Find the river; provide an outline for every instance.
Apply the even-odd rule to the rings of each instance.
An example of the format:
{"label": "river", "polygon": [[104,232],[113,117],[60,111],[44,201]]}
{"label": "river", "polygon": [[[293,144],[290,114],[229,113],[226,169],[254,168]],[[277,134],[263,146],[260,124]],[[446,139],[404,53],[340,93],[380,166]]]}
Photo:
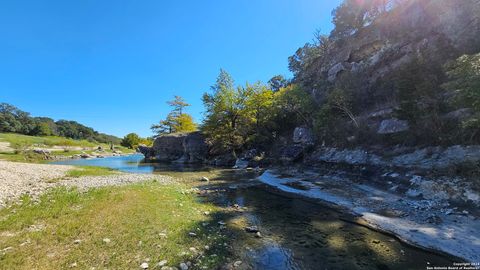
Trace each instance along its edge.
{"label": "river", "polygon": [[[239,258],[253,269],[377,269],[381,270],[392,269],[426,269],[427,267],[451,265],[452,259],[403,244],[395,238],[372,230],[348,221],[343,214],[328,206],[317,202],[310,202],[297,198],[291,198],[270,192],[261,185],[255,185],[257,173],[252,171],[198,167],[152,163],[144,163],[141,155],[126,156],[97,159],[77,159],[57,161],[53,163],[60,164],[107,167],[130,173],[149,173],[170,175],[189,185],[208,189],[217,188],[222,190],[216,196],[208,197],[210,201],[227,208],[234,206],[241,209],[245,207],[246,211],[236,212],[228,222],[241,230],[247,225],[256,225],[264,237],[258,238],[248,236],[233,247],[235,258]],[[207,177],[211,180],[208,184],[198,181],[203,177]],[[233,188],[246,183],[251,184],[248,188]]]}

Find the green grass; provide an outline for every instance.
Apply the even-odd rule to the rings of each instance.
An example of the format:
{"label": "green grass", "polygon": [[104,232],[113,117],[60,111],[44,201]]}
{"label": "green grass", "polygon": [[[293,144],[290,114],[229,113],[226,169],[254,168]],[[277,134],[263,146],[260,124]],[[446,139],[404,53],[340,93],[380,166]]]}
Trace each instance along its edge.
{"label": "green grass", "polygon": [[[218,227],[217,220],[212,220],[212,215],[204,216],[203,211],[215,212],[219,210],[216,206],[199,202],[197,198],[181,185],[163,185],[153,182],[135,185],[94,189],[85,193],[61,188],[55,189],[41,197],[39,203],[34,203],[26,196],[20,204],[0,210],[0,269],[65,269],[76,263],[78,269],[139,269],[140,264],[148,259],[151,270],[160,260],[167,260],[169,266],[178,266],[180,262],[191,261],[194,265],[192,269],[214,269],[221,265],[225,259],[226,253],[223,243],[227,240]],[[190,247],[200,250],[203,255],[193,254]],[[196,232],[196,237],[189,236],[189,232]],[[104,243],[105,238],[110,239],[110,243]]]}
{"label": "green grass", "polygon": [[86,140],[76,140],[62,137],[52,136],[47,136],[43,137],[23,135],[19,134],[11,133],[0,133],[0,140],[6,141],[10,143],[12,147],[24,145],[32,146],[32,145],[55,146],[67,146],[74,147],[72,146],[85,147],[94,147],[100,145],[97,143],[90,142]]}
{"label": "green grass", "polygon": [[66,176],[69,177],[73,177],[92,176],[102,176],[115,174],[117,172],[114,170],[109,168],[93,166],[81,166],[77,168],[69,171],[68,171]]}

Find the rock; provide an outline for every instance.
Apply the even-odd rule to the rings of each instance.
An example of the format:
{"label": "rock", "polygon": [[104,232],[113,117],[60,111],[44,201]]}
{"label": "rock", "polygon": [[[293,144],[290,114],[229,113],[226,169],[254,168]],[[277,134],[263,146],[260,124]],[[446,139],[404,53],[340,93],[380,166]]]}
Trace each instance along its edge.
{"label": "rock", "polygon": [[264,237],[263,236],[260,232],[256,232],[255,237],[260,238]]}
{"label": "rock", "polygon": [[378,134],[392,134],[402,132],[409,130],[409,126],[408,121],[404,120],[399,120],[395,118],[390,118],[392,119],[387,119],[382,121],[377,131]]}
{"label": "rock", "polygon": [[168,262],[167,260],[163,260],[161,261],[156,265],[159,267],[165,266]]}
{"label": "rock", "polygon": [[70,268],[74,268],[78,266],[76,262],[73,263],[69,265]]}
{"label": "rock", "polygon": [[233,153],[228,153],[226,154],[220,155],[214,158],[211,162],[212,165],[221,167],[234,166],[235,162],[236,162],[237,158]]}
{"label": "rock", "polygon": [[422,194],[419,190],[415,189],[409,189],[406,193],[407,196],[412,198],[416,198],[421,196]]}
{"label": "rock", "polygon": [[111,239],[107,238],[105,238],[101,241],[103,241],[103,243],[107,244],[111,243]]}
{"label": "rock", "polygon": [[80,245],[81,241],[80,239],[77,239],[73,241],[73,243],[78,245],[79,243]]}
{"label": "rock", "polygon": [[233,264],[234,267],[239,267],[242,263],[242,261],[238,260],[239,261],[235,261]]}
{"label": "rock", "polygon": [[201,180],[202,181],[204,181],[209,182],[210,180],[210,179],[206,177],[202,177]]}
{"label": "rock", "polygon": [[243,169],[247,167],[248,167],[249,161],[247,160],[241,159],[237,159],[234,166],[231,168],[238,169]]}
{"label": "rock", "polygon": [[188,270],[189,268],[187,264],[182,262],[179,266],[181,270]]}
{"label": "rock", "polygon": [[255,233],[259,232],[258,227],[256,226],[247,226],[249,227],[245,227],[245,231],[251,233]]}
{"label": "rock", "polygon": [[155,155],[155,154],[152,147],[149,147],[145,145],[141,144],[137,147],[137,152],[138,152],[144,155],[146,159],[150,159],[154,157]]}
{"label": "rock", "polygon": [[469,108],[463,108],[447,113],[444,117],[444,118],[453,120],[458,121],[464,121],[471,117],[473,113],[473,110]]}
{"label": "rock", "polygon": [[145,156],[145,158],[162,162],[174,162],[179,163],[200,164],[206,161],[208,154],[208,146],[203,135],[199,132],[193,132],[189,133],[182,133],[161,135],[155,139],[152,147],[148,147],[143,145],[139,146],[137,150]]}
{"label": "rock", "polygon": [[52,154],[51,153],[49,150],[43,149],[34,149],[33,152],[37,154],[48,155]]}
{"label": "rock", "polygon": [[149,268],[149,264],[146,262],[145,262],[141,264],[140,267],[142,269],[148,269]]}
{"label": "rock", "polygon": [[328,81],[331,82],[335,81],[336,78],[339,72],[346,70],[346,67],[342,64],[344,63],[338,63],[334,65],[328,70]]}
{"label": "rock", "polygon": [[193,232],[189,232],[189,236],[194,237],[198,236],[197,235],[197,234]]}
{"label": "rock", "polygon": [[297,127],[294,129],[293,136],[293,141],[295,144],[306,145],[313,145],[314,143],[314,136],[312,130],[308,128],[304,127]]}
{"label": "rock", "polygon": [[280,157],[281,160],[288,162],[294,162],[299,160],[304,156],[305,148],[301,146],[297,145],[292,145],[290,146],[286,146],[286,147],[282,149]]}

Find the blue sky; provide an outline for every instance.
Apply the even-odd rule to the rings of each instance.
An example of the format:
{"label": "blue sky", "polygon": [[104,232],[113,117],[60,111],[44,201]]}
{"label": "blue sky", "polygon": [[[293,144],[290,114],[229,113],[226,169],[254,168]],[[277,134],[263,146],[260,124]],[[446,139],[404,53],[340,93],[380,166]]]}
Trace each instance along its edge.
{"label": "blue sky", "polygon": [[226,69],[238,83],[261,81],[265,82],[274,75],[281,74],[290,77],[286,60],[299,47],[312,40],[314,31],[319,28],[324,34],[331,31],[331,12],[341,0],[268,0],[248,1],[242,0],[214,1],[106,0],[58,1],[12,0],[0,2],[0,102],[10,103],[37,116],[74,120],[92,127],[101,132],[122,136],[130,132],[136,132],[143,136],[151,135],[149,126],[167,115],[169,109],[165,102],[175,95],[181,95],[192,105],[188,110],[197,121],[201,121],[203,108],[200,97],[214,83],[220,68]]}

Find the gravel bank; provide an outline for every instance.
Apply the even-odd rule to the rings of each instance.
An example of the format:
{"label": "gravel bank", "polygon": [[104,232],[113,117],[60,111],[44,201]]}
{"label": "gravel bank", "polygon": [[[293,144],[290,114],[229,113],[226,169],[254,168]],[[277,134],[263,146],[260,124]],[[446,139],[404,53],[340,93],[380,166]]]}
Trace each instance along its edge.
{"label": "gravel bank", "polygon": [[21,163],[4,161],[0,160],[0,207],[4,207],[7,202],[16,200],[23,195],[27,194],[35,198],[47,189],[58,186],[77,187],[81,190],[85,190],[89,188],[96,187],[136,183],[155,179],[158,182],[167,184],[173,182],[172,177],[157,175],[148,175],[120,173],[107,176],[98,176],[96,177],[88,176],[77,178],[66,178],[67,172],[76,167],[61,165],[39,164]]}

